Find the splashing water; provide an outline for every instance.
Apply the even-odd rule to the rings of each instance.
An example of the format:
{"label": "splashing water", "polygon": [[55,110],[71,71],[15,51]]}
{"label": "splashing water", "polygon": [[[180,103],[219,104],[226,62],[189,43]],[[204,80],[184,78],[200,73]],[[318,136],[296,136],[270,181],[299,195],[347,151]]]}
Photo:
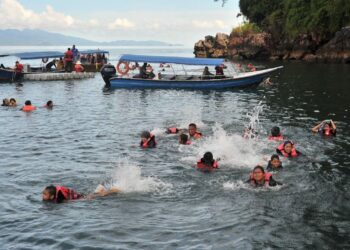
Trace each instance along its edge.
{"label": "splashing water", "polygon": [[[141,168],[135,165],[129,163],[121,162],[115,169],[111,176],[106,179],[103,183],[103,187],[107,190],[114,188],[120,189],[123,193],[140,192],[157,192],[166,191],[170,189],[173,185],[166,183],[155,177],[143,177],[141,172]],[[96,189],[100,188],[100,184]]]}
{"label": "splashing water", "polygon": [[[224,165],[231,168],[251,168],[263,160],[264,155],[262,152],[266,147],[266,143],[256,140],[248,140],[244,138],[239,134],[228,134],[219,124],[215,124],[213,128],[213,135],[203,139],[203,141],[198,141],[195,145],[194,143],[194,148],[190,147],[186,147],[186,148],[179,146],[179,150],[183,152],[187,149],[192,156],[186,156],[181,159],[182,161],[194,163],[203,156],[204,153],[208,151],[212,152],[215,158],[220,160],[220,165]],[[197,158],[193,155],[193,151],[194,151]]]}
{"label": "splashing water", "polygon": [[252,191],[256,192],[273,191],[279,191],[283,186],[282,184],[281,186],[269,187],[255,188],[251,186],[247,183],[245,183],[241,180],[237,180],[239,181],[231,181],[223,183],[223,189],[228,190],[237,191],[241,189],[251,190]]}
{"label": "splashing water", "polygon": [[260,101],[257,106],[254,107],[251,113],[247,113],[247,115],[246,115],[249,120],[249,122],[247,126],[245,127],[244,136],[245,138],[252,139],[257,137],[257,133],[261,131],[259,117],[260,113],[262,113],[265,106],[266,105],[263,105],[261,101]]}

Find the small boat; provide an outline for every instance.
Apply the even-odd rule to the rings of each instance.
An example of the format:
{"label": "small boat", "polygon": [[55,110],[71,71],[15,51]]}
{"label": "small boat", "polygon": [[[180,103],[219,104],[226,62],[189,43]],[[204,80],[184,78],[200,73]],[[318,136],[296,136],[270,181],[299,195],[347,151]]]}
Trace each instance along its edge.
{"label": "small boat", "polygon": [[16,72],[12,69],[0,68],[0,81],[3,82],[13,82],[16,78]]}
{"label": "small boat", "polygon": [[[121,56],[118,63],[117,68],[109,64],[104,66],[101,71],[102,76],[106,84],[106,88],[142,88],[181,89],[223,89],[237,87],[242,87],[256,85],[264,81],[273,72],[279,69],[283,68],[283,66],[265,69],[249,72],[239,72],[231,62],[226,62],[225,59],[197,58],[158,56],[134,55],[127,54]],[[129,72],[139,68],[138,63],[146,63],[159,64],[159,73],[149,78],[143,76],[130,74]],[[224,76],[210,75],[203,75],[203,66],[219,66],[225,68]],[[182,73],[178,74],[173,65],[181,66]],[[190,65],[192,69],[186,70],[185,67]],[[129,63],[135,63],[131,67]],[[120,75],[115,74],[118,72]]]}

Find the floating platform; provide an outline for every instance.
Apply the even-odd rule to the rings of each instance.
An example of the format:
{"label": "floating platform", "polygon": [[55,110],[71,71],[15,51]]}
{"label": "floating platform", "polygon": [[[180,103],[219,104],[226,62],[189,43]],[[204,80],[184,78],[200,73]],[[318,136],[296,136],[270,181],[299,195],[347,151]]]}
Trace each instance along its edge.
{"label": "floating platform", "polygon": [[94,78],[96,73],[92,72],[78,72],[80,73],[74,72],[70,72],[72,73],[25,73],[23,76],[23,80],[38,81],[49,81],[68,80],[74,80],[81,79]]}

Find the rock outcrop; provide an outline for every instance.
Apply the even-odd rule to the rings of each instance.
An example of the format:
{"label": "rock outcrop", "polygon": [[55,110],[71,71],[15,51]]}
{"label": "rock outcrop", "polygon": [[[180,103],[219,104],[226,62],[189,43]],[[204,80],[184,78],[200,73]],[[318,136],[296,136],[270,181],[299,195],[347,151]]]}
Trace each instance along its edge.
{"label": "rock outcrop", "polygon": [[337,32],[333,38],[328,41],[323,40],[315,34],[301,34],[293,40],[279,41],[277,42],[272,39],[271,35],[265,32],[253,33],[253,32],[242,34],[231,33],[231,36],[219,32],[215,37],[211,36],[206,36],[204,40],[200,40],[195,44],[194,53],[197,57],[243,59],[261,59],[284,60],[302,60],[310,62],[318,61],[323,62],[329,62],[350,63],[350,26],[344,28]]}

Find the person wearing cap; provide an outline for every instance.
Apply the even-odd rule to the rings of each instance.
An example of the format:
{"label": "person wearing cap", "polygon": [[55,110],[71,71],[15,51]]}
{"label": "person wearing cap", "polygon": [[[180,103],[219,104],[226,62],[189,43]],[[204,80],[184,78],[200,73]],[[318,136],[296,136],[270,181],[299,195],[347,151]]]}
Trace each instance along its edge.
{"label": "person wearing cap", "polygon": [[141,134],[141,136],[140,147],[145,148],[155,148],[157,144],[155,138],[155,136],[151,134],[151,133],[147,131],[143,131]]}
{"label": "person wearing cap", "polygon": [[85,70],[83,66],[82,66],[80,61],[78,61],[76,62],[74,67],[76,72],[84,72]]}

